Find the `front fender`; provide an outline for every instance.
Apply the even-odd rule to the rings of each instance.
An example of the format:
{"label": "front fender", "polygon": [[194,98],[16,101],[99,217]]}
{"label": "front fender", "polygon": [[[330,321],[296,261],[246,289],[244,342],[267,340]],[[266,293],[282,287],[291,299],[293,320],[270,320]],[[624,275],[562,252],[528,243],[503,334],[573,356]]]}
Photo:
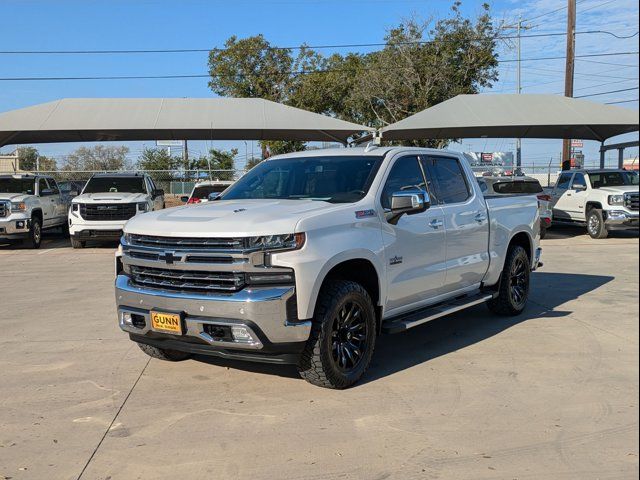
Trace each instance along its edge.
{"label": "front fender", "polygon": [[[383,279],[384,271],[384,251],[379,226],[372,222],[365,226],[361,222],[355,229],[344,225],[307,233],[307,242],[301,250],[280,253],[272,255],[272,264],[294,269],[296,277],[296,288],[298,315],[300,319],[309,319],[313,317],[316,303],[321,286],[328,273],[336,266],[348,260],[364,259],[370,262],[377,273],[381,299],[386,298],[386,284]],[[366,245],[370,248],[363,248],[359,245]]]}

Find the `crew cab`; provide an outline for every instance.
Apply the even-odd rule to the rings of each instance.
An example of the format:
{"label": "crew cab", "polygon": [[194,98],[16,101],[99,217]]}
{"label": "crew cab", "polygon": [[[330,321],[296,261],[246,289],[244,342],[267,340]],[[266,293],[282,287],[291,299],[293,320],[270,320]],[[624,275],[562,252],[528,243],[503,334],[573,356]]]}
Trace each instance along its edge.
{"label": "crew cab", "polygon": [[72,248],[84,248],[88,240],[116,240],[120,238],[124,224],[130,219],[136,215],[164,208],[164,191],[157,188],[152,178],[146,174],[134,173],[94,174],[84,187],[81,194],[73,199],[68,214],[68,222]]}
{"label": "crew cab", "polygon": [[37,249],[41,244],[43,230],[55,228],[66,228],[66,216],[69,205],[69,197],[61,193],[55,179],[49,176],[26,174],[16,174],[14,175],[0,175],[0,241],[24,241],[29,247]]}
{"label": "crew cab", "polygon": [[593,170],[579,170],[562,172],[557,181],[555,187],[551,190],[554,224],[574,224],[586,226],[588,234],[595,239],[603,239],[607,237],[610,231],[624,229],[639,230],[639,179],[638,172],[614,169],[595,169]]}
{"label": "crew cab", "polygon": [[530,273],[540,263],[538,202],[535,196],[502,196],[485,199],[467,161],[458,153],[432,149],[372,147],[307,151],[273,157],[250,170],[213,202],[155,212],[128,221],[116,257],[115,295],[119,325],[151,357],[174,361],[186,359],[192,354],[206,354],[244,360],[296,364],[302,377],[317,386],[343,389],[355,383],[367,370],[379,334],[400,332],[470,306],[485,303],[499,315],[519,315],[528,301]]}

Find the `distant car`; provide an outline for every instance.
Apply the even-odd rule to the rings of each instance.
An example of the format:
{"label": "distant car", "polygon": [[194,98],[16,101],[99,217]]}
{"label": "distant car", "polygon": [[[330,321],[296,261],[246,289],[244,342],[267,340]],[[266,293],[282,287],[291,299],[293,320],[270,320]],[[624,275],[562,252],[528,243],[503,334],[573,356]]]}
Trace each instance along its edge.
{"label": "distant car", "polygon": [[206,181],[198,183],[195,185],[191,195],[181,197],[182,203],[192,204],[205,203],[218,196],[234,183],[233,181],[223,181],[217,180],[215,181]]}
{"label": "distant car", "polygon": [[532,177],[520,176],[513,177],[499,176],[493,176],[489,177],[482,177],[477,179],[481,189],[485,196],[496,195],[537,195],[540,215],[540,238],[546,237],[546,230],[550,227],[553,217],[551,205],[551,196],[544,192],[543,188],[538,180]]}

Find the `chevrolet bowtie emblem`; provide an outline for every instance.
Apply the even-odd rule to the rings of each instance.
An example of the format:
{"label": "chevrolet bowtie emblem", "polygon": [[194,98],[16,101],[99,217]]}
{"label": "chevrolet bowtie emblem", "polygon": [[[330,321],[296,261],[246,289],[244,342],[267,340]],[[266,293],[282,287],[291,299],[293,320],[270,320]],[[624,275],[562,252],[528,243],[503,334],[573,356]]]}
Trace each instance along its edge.
{"label": "chevrolet bowtie emblem", "polygon": [[179,262],[183,259],[182,255],[176,255],[176,253],[171,251],[169,251],[162,254],[158,255],[158,260],[163,260],[168,264],[172,264],[175,262]]}

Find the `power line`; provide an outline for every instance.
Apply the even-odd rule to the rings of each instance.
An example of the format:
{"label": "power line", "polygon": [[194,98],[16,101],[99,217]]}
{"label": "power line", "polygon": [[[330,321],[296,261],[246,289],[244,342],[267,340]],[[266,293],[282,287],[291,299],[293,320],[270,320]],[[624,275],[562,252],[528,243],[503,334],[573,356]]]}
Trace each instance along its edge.
{"label": "power line", "polygon": [[638,90],[638,87],[634,87],[632,88],[620,89],[611,91],[601,92],[585,95],[577,96],[572,97],[574,98],[583,98],[597,96],[615,93]]}
{"label": "power line", "polygon": [[638,102],[640,99],[636,98],[637,99],[626,100],[610,102],[606,102],[604,103],[610,105],[617,104],[621,104],[625,103]]}
{"label": "power line", "polygon": [[[121,75],[99,76],[52,77],[0,77],[0,81],[64,81],[87,80],[120,80],[143,79],[176,79],[220,77],[235,77],[239,76],[248,77],[265,76],[265,73],[258,72],[250,74],[231,74],[225,75],[219,74],[215,75],[209,74],[186,74],[164,75]],[[273,74],[298,76],[299,75],[308,75],[322,73],[350,73],[354,70],[348,69],[319,69],[317,70],[283,71],[277,72],[270,72],[269,75]],[[621,52],[598,54],[591,54],[576,56],[576,58],[628,55],[638,55],[640,52],[636,51],[634,52]],[[564,59],[564,56],[546,57],[523,59],[522,62],[541,61],[559,59]],[[364,71],[387,70],[394,70],[412,67],[391,67],[387,68],[375,67],[360,68],[359,70]],[[506,60],[498,60],[497,63],[510,63],[517,62],[517,59],[510,59]]]}
{"label": "power line", "polygon": [[[0,54],[9,55],[92,55],[115,54],[132,54],[189,53],[222,52],[228,50],[224,48],[186,48],[182,49],[122,49],[100,50],[12,50],[0,51]],[[382,42],[372,43],[320,45],[310,46],[305,45],[293,46],[272,46],[265,49],[270,51],[277,50],[328,49],[353,48],[384,47],[416,45],[420,45],[432,43],[432,39],[422,41],[414,41],[383,43]],[[619,39],[628,39],[639,35],[640,32],[636,32],[630,35],[622,36],[610,31],[600,30],[591,30],[587,31],[574,32],[576,35],[591,34],[607,34]],[[567,32],[554,32],[550,33],[544,33],[521,35],[520,38],[538,38],[543,37],[566,36]],[[517,39],[518,35],[506,35],[504,36],[496,36],[495,40]]]}

